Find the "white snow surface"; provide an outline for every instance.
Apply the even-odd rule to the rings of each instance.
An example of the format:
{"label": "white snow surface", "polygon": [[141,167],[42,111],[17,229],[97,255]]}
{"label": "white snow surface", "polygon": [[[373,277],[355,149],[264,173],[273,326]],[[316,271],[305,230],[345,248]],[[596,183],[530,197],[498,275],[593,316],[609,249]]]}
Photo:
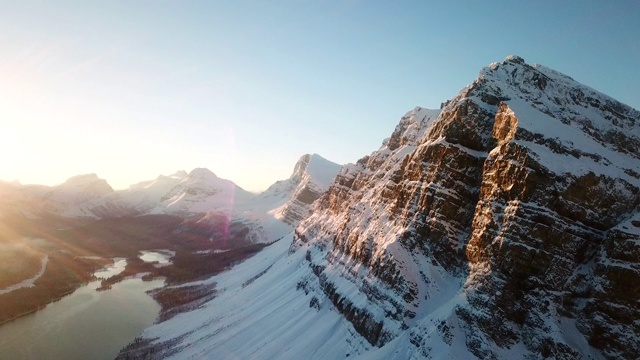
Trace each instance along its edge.
{"label": "white snow surface", "polygon": [[201,283],[214,283],[219,292],[218,296],[198,310],[178,315],[169,320],[146,329],[142,335],[158,343],[175,338],[180,340],[174,347],[180,351],[169,359],[227,358],[248,359],[266,359],[343,358],[351,352],[359,352],[369,347],[367,343],[350,333],[344,319],[324,304],[320,311],[308,306],[311,297],[296,289],[295,284],[309,269],[303,264],[304,252],[297,252],[287,256],[291,235],[270,246],[252,258],[235,267],[233,271],[221,274]]}
{"label": "white snow surface", "polygon": [[311,154],[309,161],[305,169],[305,172],[307,176],[307,181],[311,182],[319,188],[326,189],[330,186],[340,168],[340,165],[330,161],[317,154]]}

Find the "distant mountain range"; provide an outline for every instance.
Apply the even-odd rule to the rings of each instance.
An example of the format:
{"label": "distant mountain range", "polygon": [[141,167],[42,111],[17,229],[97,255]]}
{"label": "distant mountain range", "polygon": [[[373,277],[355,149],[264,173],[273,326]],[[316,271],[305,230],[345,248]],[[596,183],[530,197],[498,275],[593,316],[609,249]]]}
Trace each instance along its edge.
{"label": "distant mountain range", "polygon": [[109,184],[95,174],[78,175],[57,186],[23,185],[16,182],[0,182],[0,215],[11,213],[33,218],[54,216],[72,218],[101,219],[152,214],[171,214],[202,223],[208,218],[224,215],[231,221],[239,221],[255,226],[256,231],[260,230],[261,234],[253,239],[257,241],[274,241],[271,231],[276,234],[289,232],[302,218],[306,217],[309,207],[327,188],[341,167],[315,154],[301,157],[294,167],[294,171],[289,179],[279,181],[261,194],[256,195],[246,191],[229,180],[220,178],[208,169],[198,168],[190,172],[180,171],[168,176],[161,175],[155,179],[135,184],[124,190],[113,190]]}
{"label": "distant mountain range", "polygon": [[[406,114],[380,149],[352,164],[344,165],[330,185],[329,166],[314,156],[302,157],[290,179],[277,183],[255,199],[274,215],[293,225],[303,219],[292,233],[231,270],[194,285],[215,285],[216,297],[204,305],[144,330],[140,348],[121,353],[122,357],[153,353],[152,358],[377,359],[638,359],[640,355],[640,112],[542,65],[530,65],[516,55],[482,69],[478,78],[438,110],[414,109]],[[187,211],[218,203],[216,199],[245,198],[237,188],[177,187],[155,209]],[[104,184],[96,180],[88,188],[100,194],[109,193]],[[87,200],[83,192],[73,199]]]}

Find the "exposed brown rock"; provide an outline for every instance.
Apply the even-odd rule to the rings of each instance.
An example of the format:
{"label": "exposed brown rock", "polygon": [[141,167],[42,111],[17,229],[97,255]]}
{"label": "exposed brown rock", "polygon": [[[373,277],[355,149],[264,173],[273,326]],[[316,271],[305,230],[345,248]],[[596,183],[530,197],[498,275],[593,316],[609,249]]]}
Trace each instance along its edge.
{"label": "exposed brown rock", "polygon": [[[361,284],[355,275],[347,276],[374,305],[387,312],[386,320],[376,316],[370,320],[381,326],[374,331],[345,316],[370,343],[380,346],[414,322],[415,308],[430,307],[429,298],[421,293],[433,280],[421,269],[425,262],[465,279],[461,290],[469,304],[455,307],[454,313],[465,326],[466,345],[478,358],[498,358],[495,346],[506,349],[520,343],[532,358],[578,359],[589,356],[567,339],[563,329],[570,323],[592,348],[588,350],[608,358],[636,358],[640,331],[638,303],[640,284],[640,231],[620,229],[621,224],[640,210],[640,192],[636,165],[615,163],[610,151],[639,158],[637,129],[640,113],[576,83],[570,78],[547,69],[526,65],[521,58],[513,57],[493,66],[474,83],[444,105],[438,119],[425,125],[424,136],[415,137],[418,109],[404,117],[383,149],[342,170],[334,183],[317,203],[316,214],[301,224],[296,233],[297,243],[313,244],[318,254],[308,256],[309,264],[324,284],[332,283],[324,267],[342,267],[347,275],[364,265],[371,279]],[[513,96],[518,96],[542,117],[556,119],[558,126],[569,126],[609,150],[603,151],[579,147],[569,140],[520,126],[523,115],[532,124],[531,111],[521,114],[509,106]],[[612,171],[558,171],[553,162],[572,165],[576,160],[598,165]],[[411,343],[427,357],[427,339],[414,328]],[[587,119],[577,108],[589,107],[611,125]],[[324,292],[344,307],[339,289]],[[439,329],[450,344],[452,336],[445,321]],[[627,227],[640,227],[640,220],[632,220]],[[349,307],[349,312],[360,314],[364,309]],[[403,156],[394,158],[403,149],[412,149]]]}

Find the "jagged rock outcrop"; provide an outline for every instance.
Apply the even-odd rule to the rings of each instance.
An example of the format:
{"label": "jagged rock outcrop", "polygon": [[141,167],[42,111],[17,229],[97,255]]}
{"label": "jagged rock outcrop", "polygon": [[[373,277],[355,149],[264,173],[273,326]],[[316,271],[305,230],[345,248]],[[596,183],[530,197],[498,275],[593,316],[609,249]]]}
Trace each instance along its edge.
{"label": "jagged rock outcrop", "polygon": [[358,330],[374,345],[382,346],[413,325],[411,342],[419,353],[429,354],[430,340],[424,335],[425,323],[436,321],[428,315],[436,279],[428,274],[435,268],[461,279],[455,292],[461,300],[437,321],[461,323],[468,351],[480,358],[506,357],[510,350],[521,346],[526,356],[565,358],[599,357],[632,358],[638,355],[639,314],[640,242],[635,225],[618,226],[639,212],[640,204],[640,141],[640,113],[561,74],[539,65],[530,66],[518,57],[510,57],[483,70],[477,80],[444,106],[438,115],[417,109],[405,116],[383,148],[353,165],[343,168],[310,217],[297,228],[296,247],[307,249],[309,265],[318,276],[318,284],[339,309],[349,298],[334,283],[347,281],[368,299],[366,308],[352,307],[345,316],[359,329],[358,313],[363,312],[382,328]]}

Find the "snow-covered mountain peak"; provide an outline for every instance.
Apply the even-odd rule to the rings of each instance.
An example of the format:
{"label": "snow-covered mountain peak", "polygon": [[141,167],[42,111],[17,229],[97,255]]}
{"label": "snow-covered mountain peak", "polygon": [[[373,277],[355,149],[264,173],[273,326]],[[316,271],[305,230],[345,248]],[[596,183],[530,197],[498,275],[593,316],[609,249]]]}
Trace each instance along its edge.
{"label": "snow-covered mountain peak", "polygon": [[205,213],[211,211],[215,212],[230,213],[236,203],[245,201],[254,196],[231,181],[226,179],[220,178],[207,168],[197,168],[193,170],[175,186],[163,197],[162,202],[157,212],[183,214]]}
{"label": "snow-covered mountain peak", "polygon": [[525,64],[525,60],[521,57],[517,55],[508,55],[504,60],[503,62],[511,62],[517,64]]}
{"label": "snow-covered mountain peak", "polygon": [[189,175],[188,174],[185,170],[180,170],[170,175],[168,176],[172,178],[182,179]]}
{"label": "snow-covered mountain peak", "polygon": [[297,161],[290,179],[294,182],[298,183],[303,180],[305,176],[308,176],[311,181],[320,187],[327,188],[333,180],[337,171],[339,165],[328,160],[319,155],[314,153],[315,154],[305,154]]}
{"label": "snow-covered mountain peak", "polygon": [[70,178],[63,183],[52,188],[48,196],[53,200],[71,204],[81,202],[92,201],[100,197],[114,192],[113,188],[108,184],[106,180],[99,178],[95,173],[90,174],[78,175]]}
{"label": "snow-covered mountain peak", "polygon": [[256,197],[256,202],[267,208],[271,209],[269,212],[279,219],[291,225],[295,225],[308,214],[310,206],[329,186],[340,169],[340,165],[332,162],[317,154],[304,154],[296,163],[292,175],[286,180],[282,180],[275,183],[262,193]]}
{"label": "snow-covered mountain peak", "polygon": [[289,179],[294,182],[299,182],[304,174],[309,163],[311,158],[311,154],[306,154],[302,156],[301,156],[294,166],[294,170],[292,174]]}
{"label": "snow-covered mountain peak", "polygon": [[176,185],[181,181],[185,179],[188,175],[187,171],[182,170],[170,175],[158,175],[156,179],[152,180],[145,181],[131,185],[129,189],[156,189],[152,192],[162,191],[166,192],[172,187]]}
{"label": "snow-covered mountain peak", "polygon": [[43,201],[39,206],[43,211],[69,217],[95,217],[90,209],[100,202],[102,198],[110,195],[114,193],[113,189],[104,179],[100,179],[97,175],[92,173],[92,174],[77,175],[70,178],[62,184],[52,187],[44,194]]}
{"label": "snow-covered mountain peak", "polygon": [[519,98],[524,100],[537,110],[562,120],[570,120],[581,115],[594,115],[586,112],[594,112],[605,120],[605,125],[631,130],[635,133],[640,125],[636,121],[640,112],[608,96],[589,87],[558,71],[539,64],[529,65],[522,58],[513,56],[500,63],[494,63],[482,69],[478,78],[471,87],[476,91],[470,95],[478,95],[483,102],[490,105],[496,105],[501,101],[507,101],[515,98]]}
{"label": "snow-covered mountain peak", "polygon": [[208,193],[224,190],[234,191],[238,186],[230,180],[220,178],[207,168],[195,168],[184,177],[180,179],[172,176],[171,179],[179,179],[180,181],[176,189],[171,191],[182,191],[177,189],[190,189],[194,196],[196,192],[201,191]]}
{"label": "snow-covered mountain peak", "polygon": [[219,178],[210,170],[206,168],[196,168],[187,174],[186,179],[188,179],[191,181],[203,181],[207,182],[212,181],[217,181]]}
{"label": "snow-covered mountain peak", "polygon": [[[619,177],[633,184],[640,185],[640,176],[636,176],[640,163],[640,112],[557,71],[541,65],[529,65],[519,59],[510,58],[483,69],[475,83],[458,96],[458,100],[472,101],[489,112],[511,112],[509,125],[500,121],[503,133],[511,133],[515,140],[525,144],[540,158],[543,165],[556,174],[568,173],[580,176],[590,172],[595,174]],[[547,156],[548,152],[565,155],[563,161],[550,161],[563,158]],[[448,104],[452,110],[458,105],[455,100]],[[485,148],[491,142],[485,138]]]}
{"label": "snow-covered mountain peak", "polygon": [[58,189],[65,189],[77,191],[92,190],[98,195],[110,192],[113,192],[113,190],[106,180],[100,178],[94,173],[86,174],[73,176],[68,179],[63,183],[57,186]]}

